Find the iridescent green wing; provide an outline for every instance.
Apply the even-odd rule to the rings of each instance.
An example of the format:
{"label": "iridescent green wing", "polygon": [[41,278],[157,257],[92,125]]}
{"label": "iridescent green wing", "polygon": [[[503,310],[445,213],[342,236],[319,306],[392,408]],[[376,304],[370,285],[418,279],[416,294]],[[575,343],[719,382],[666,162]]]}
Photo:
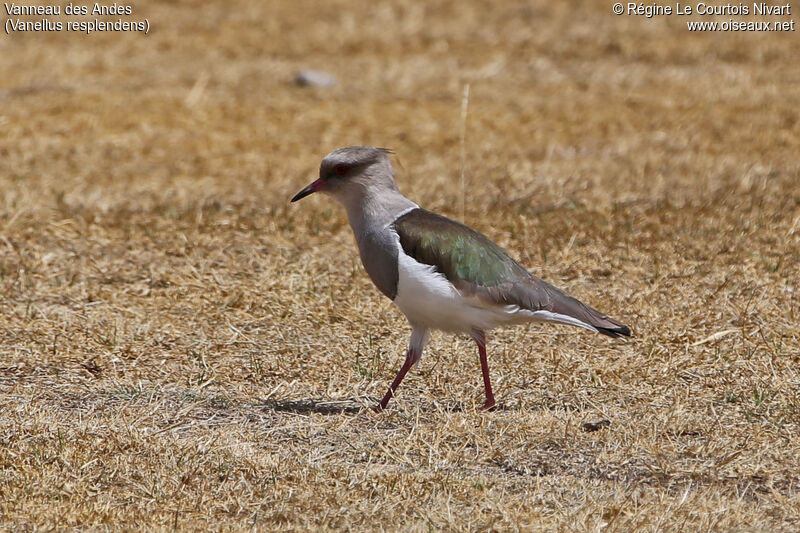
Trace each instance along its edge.
{"label": "iridescent green wing", "polygon": [[488,305],[515,305],[531,311],[547,311],[553,314],[550,318],[559,322],[558,315],[571,317],[603,334],[613,337],[630,335],[630,329],[533,275],[508,255],[505,251],[483,235],[467,226],[422,209],[416,209],[398,218],[394,225],[405,253],[421,263],[433,266],[447,278],[458,290],[467,295],[475,296]]}
{"label": "iridescent green wing", "polygon": [[533,277],[501,248],[485,236],[467,226],[423,209],[415,209],[400,217],[395,223],[395,229],[398,233],[403,250],[418,262],[433,266],[461,291],[486,297],[496,303],[516,303],[512,293],[515,286],[529,284]]}

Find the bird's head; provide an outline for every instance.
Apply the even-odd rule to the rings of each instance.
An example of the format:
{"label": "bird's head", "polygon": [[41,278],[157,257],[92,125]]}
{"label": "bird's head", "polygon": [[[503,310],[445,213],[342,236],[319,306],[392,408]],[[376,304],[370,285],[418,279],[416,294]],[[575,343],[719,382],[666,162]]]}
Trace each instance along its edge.
{"label": "bird's head", "polygon": [[379,190],[383,187],[396,190],[391,163],[387,155],[391,153],[389,149],[361,146],[354,146],[337,149],[326,156],[320,166],[319,178],[297,193],[290,201],[294,202],[316,192],[322,192],[333,196],[342,203],[346,203],[348,199],[362,196],[369,190]]}

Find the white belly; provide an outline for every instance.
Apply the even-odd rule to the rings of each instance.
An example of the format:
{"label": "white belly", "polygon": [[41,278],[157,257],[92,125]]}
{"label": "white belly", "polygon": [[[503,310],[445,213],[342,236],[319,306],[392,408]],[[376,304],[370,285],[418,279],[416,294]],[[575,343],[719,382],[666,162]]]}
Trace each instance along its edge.
{"label": "white belly", "polygon": [[444,275],[436,271],[435,267],[419,263],[405,254],[402,249],[398,255],[398,279],[397,294],[394,301],[412,325],[452,332],[469,332],[474,329],[489,330],[504,324],[525,322],[534,319],[529,311],[522,311],[519,307],[511,305],[488,305],[473,297],[465,297],[450,283]]}
{"label": "white belly", "polygon": [[502,325],[519,324],[530,322],[553,322],[573,325],[597,332],[595,328],[575,318],[543,310],[533,311],[513,305],[501,305],[483,301],[475,297],[463,296],[435,267],[422,264],[410,257],[400,247],[398,257],[398,282],[396,295],[394,302],[407,317],[412,326],[459,333],[469,333],[474,329],[487,331]]}

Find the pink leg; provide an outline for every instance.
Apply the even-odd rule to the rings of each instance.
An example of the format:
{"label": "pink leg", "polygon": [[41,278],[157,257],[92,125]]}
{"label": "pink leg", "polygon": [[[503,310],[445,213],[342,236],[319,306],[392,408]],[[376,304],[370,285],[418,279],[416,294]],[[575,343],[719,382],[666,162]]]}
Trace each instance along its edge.
{"label": "pink leg", "polygon": [[483,406],[483,410],[492,410],[495,406],[495,400],[492,392],[490,380],[487,356],[485,342],[485,335],[483,331],[477,330],[472,331],[472,337],[478,346],[481,366],[485,390],[485,402]]}
{"label": "pink leg", "polygon": [[427,329],[414,327],[412,331],[408,350],[406,354],[406,358],[402,366],[391,385],[389,390],[378,405],[373,408],[374,411],[379,412],[385,409],[400,384],[407,373],[419,359],[429,338],[429,333]]}
{"label": "pink leg", "polygon": [[378,405],[372,409],[376,412],[380,412],[385,409],[405,376],[407,373],[419,358],[419,357],[411,347],[407,352],[405,361],[397,374],[388,391]]}

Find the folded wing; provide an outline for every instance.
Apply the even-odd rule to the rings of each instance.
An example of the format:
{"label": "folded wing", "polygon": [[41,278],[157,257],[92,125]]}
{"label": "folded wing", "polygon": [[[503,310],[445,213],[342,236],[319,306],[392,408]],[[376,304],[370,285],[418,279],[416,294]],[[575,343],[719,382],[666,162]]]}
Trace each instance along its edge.
{"label": "folded wing", "polygon": [[603,334],[614,337],[631,335],[630,329],[533,275],[487,237],[465,225],[423,209],[417,208],[399,217],[394,224],[404,252],[421,263],[433,266],[440,272],[463,294],[477,297],[488,305],[514,305],[533,312],[543,311],[542,316],[552,316],[554,321],[559,321],[555,317],[566,316],[576,320]]}

